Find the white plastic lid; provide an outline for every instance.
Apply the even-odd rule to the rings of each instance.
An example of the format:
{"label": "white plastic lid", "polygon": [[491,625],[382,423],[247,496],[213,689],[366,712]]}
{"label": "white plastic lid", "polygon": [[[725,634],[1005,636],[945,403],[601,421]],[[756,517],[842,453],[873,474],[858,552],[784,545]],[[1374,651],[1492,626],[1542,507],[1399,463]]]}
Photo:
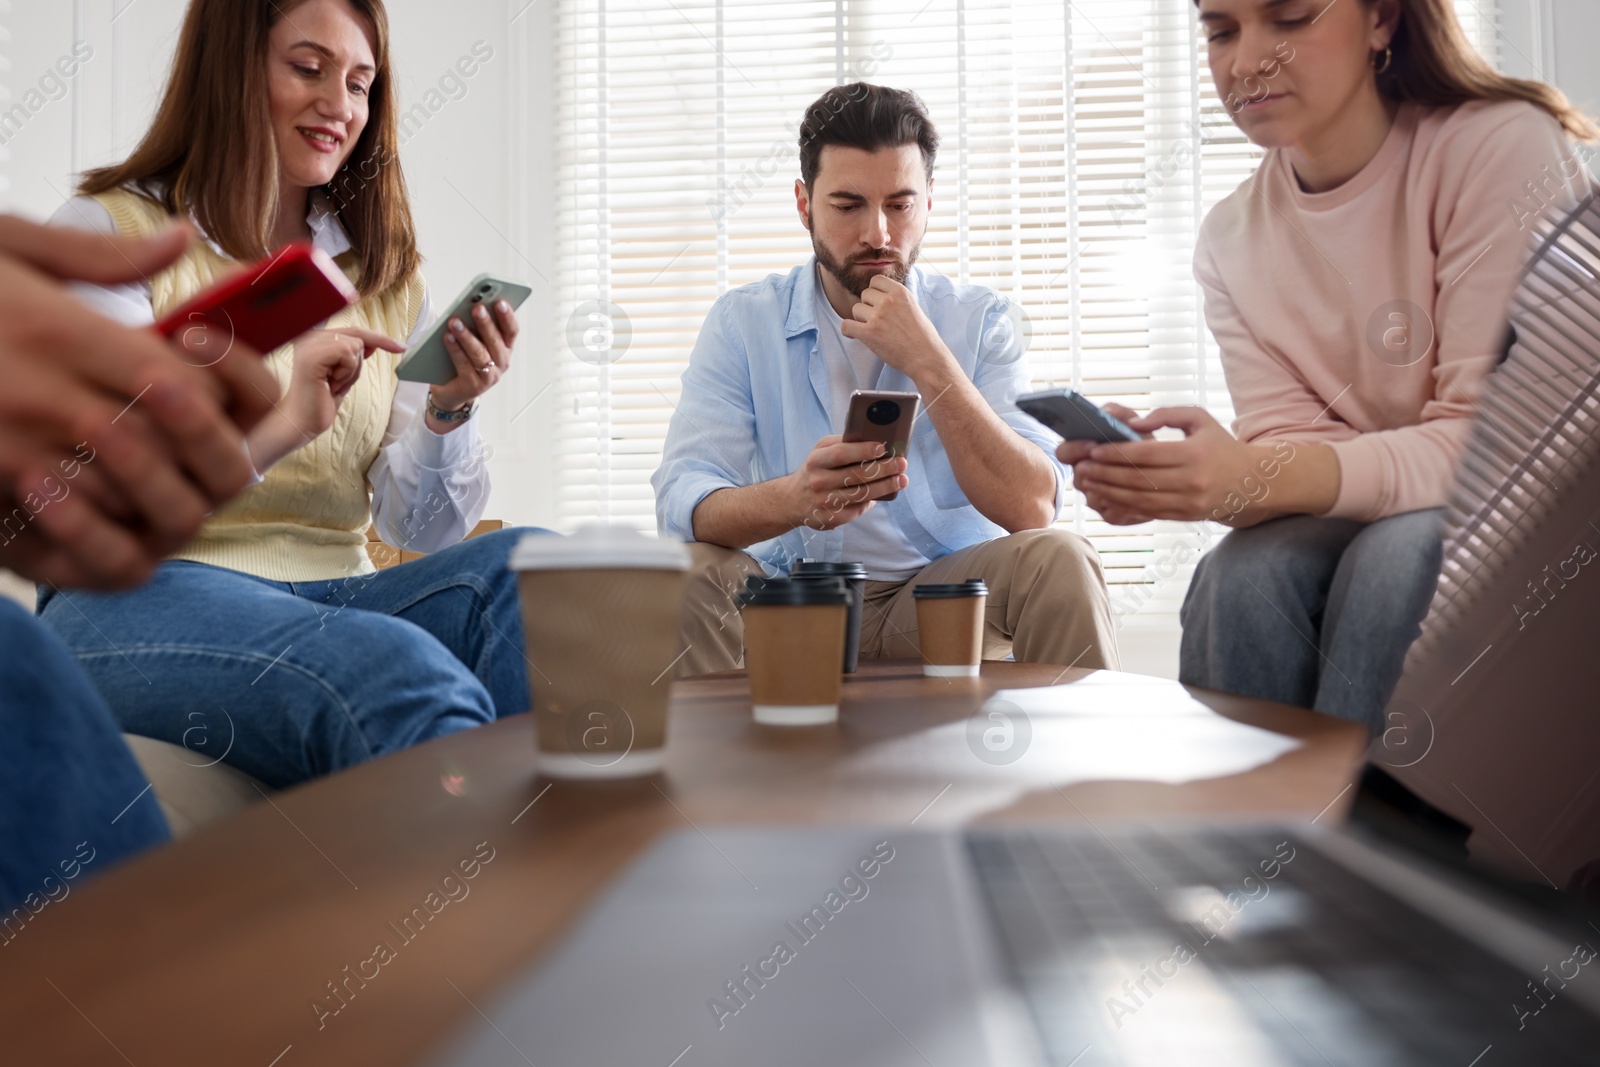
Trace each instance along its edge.
{"label": "white plastic lid", "polygon": [[589,524],[580,527],[570,536],[531,534],[522,537],[511,555],[510,566],[512,570],[563,570],[596,568],[686,570],[690,563],[689,551],[684,544],[646,536],[629,527]]}

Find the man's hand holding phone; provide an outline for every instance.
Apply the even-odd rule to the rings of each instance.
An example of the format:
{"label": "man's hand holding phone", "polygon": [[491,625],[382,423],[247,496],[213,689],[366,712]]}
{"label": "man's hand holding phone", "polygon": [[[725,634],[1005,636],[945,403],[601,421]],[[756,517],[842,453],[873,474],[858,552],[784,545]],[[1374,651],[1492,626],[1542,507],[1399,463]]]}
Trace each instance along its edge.
{"label": "man's hand holding phone", "polygon": [[795,525],[820,530],[832,530],[862,516],[880,499],[904,489],[908,484],[906,459],[888,455],[888,448],[881,442],[872,441],[845,443],[840,435],[831,435],[820,440],[799,468],[789,476],[790,494],[797,519]]}

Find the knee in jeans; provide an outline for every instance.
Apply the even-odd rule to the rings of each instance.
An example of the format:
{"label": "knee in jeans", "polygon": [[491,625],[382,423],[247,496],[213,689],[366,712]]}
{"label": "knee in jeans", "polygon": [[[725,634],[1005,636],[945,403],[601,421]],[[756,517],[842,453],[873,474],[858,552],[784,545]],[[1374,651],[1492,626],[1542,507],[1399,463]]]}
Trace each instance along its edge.
{"label": "knee in jeans", "polygon": [[7,656],[18,663],[34,663],[49,650],[53,652],[57,647],[45,626],[20,605],[0,596],[0,645],[6,649]]}
{"label": "knee in jeans", "polygon": [[1231,531],[1200,558],[1195,572],[1194,585],[1208,587],[1215,593],[1253,594],[1250,582],[1263,589],[1288,573],[1305,554],[1308,548],[1292,538],[1265,535],[1256,528]]}
{"label": "knee in jeans", "polygon": [[552,531],[534,527],[513,527],[482,536],[473,540],[490,539],[495,567],[493,576],[497,589],[501,583],[514,591],[517,584],[517,574],[509,564],[518,544],[527,536],[559,536]]}
{"label": "knee in jeans", "polygon": [[[409,689],[434,683],[445,684],[476,678],[470,669],[428,632],[405,620],[371,612],[347,611],[325,617],[322,629],[312,639],[330,642],[334,655],[316,657],[315,665],[307,664],[307,669],[317,672],[327,671],[331,676],[322,679],[342,691],[364,688],[372,678],[383,675],[393,667],[401,666],[407,675]],[[296,648],[293,660],[312,650]]]}
{"label": "knee in jeans", "polygon": [[1442,562],[1442,525],[1439,511],[1430,510],[1407,513],[1379,520],[1367,526],[1352,543],[1348,552],[1346,565],[1384,585],[1392,596],[1409,597],[1421,584],[1431,586],[1437,581]]}
{"label": "knee in jeans", "polygon": [[1245,616],[1262,606],[1260,589],[1264,590],[1265,572],[1270,569],[1260,567],[1260,561],[1247,552],[1224,551],[1227,541],[1199,558],[1180,615],[1186,618],[1203,604],[1233,617]]}
{"label": "knee in jeans", "polygon": [[526,535],[557,536],[550,531],[539,528],[512,527],[486,533],[462,542],[461,547],[470,549],[480,562],[475,568],[486,579],[511,578],[515,575],[510,568],[510,560],[517,545]]}

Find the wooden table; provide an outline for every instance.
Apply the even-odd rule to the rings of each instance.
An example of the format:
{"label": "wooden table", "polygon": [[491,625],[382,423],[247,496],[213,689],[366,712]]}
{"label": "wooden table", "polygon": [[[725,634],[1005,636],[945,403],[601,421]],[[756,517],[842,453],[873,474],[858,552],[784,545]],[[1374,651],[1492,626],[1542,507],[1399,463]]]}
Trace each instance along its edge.
{"label": "wooden table", "polygon": [[[675,686],[668,771],[662,776],[612,784],[549,783],[532,770],[531,722],[522,716],[437,741],[282,794],[170,847],[146,856],[48,906],[0,954],[0,1062],[22,1064],[396,1065],[423,1058],[546,948],[613,877],[662,831],[757,821],[949,826],[983,823],[1246,814],[1342,820],[1365,749],[1365,732],[1352,724],[1284,706],[1193,690],[1150,678],[1128,688],[1128,710],[1162,730],[1163,707],[1184,707],[1190,718],[1216,716],[1298,740],[1299,747],[1247,773],[1180,784],[1121,781],[1055,783],[1041,767],[989,765],[969,751],[964,725],[991,691],[1060,683],[1088,687],[1131,677],[1030,665],[987,663],[979,680],[948,682],[922,679],[915,663],[869,663],[847,682],[840,725],[784,732],[752,723],[743,675],[716,676]],[[475,854],[493,857],[441,894],[441,879]],[[379,941],[398,946],[387,963],[368,964]]]}

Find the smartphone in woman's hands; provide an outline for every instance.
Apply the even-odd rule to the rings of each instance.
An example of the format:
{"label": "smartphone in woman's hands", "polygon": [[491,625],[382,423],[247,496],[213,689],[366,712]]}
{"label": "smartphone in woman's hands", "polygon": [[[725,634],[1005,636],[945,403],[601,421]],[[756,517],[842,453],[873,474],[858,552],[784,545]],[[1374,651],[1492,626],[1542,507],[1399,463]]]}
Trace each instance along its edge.
{"label": "smartphone in woman's hands", "polygon": [[1140,434],[1084,396],[1071,389],[1055,389],[1020,395],[1015,399],[1018,408],[1067,440],[1086,440],[1101,444],[1138,441],[1143,439]]}
{"label": "smartphone in woman's hands", "polygon": [[480,305],[492,308],[502,299],[515,311],[531,293],[531,288],[519,283],[487,274],[481,274],[472,280],[450,306],[446,314],[440,315],[420,342],[404,355],[396,373],[401,380],[439,385],[449,382],[456,376],[456,368],[443,341],[452,318],[458,318],[476,335],[476,322],[471,312]]}

